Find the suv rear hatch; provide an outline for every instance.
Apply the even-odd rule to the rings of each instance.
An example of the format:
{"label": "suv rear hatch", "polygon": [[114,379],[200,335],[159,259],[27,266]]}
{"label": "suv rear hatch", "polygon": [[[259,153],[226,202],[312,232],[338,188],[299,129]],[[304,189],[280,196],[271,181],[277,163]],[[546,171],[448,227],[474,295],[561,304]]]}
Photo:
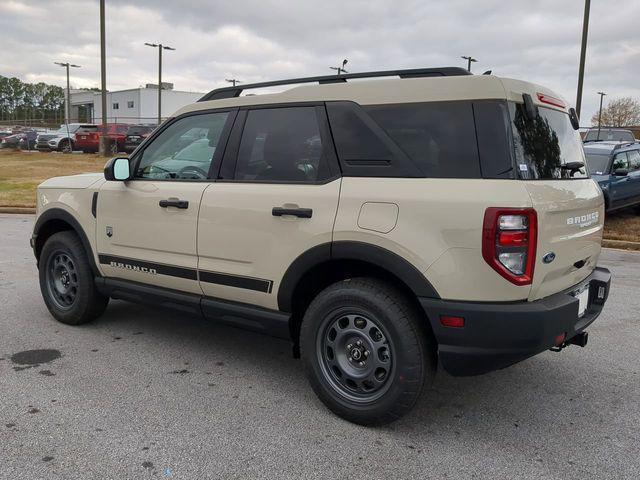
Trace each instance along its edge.
{"label": "suv rear hatch", "polygon": [[532,286],[528,299],[532,301],[567,289],[577,284],[589,276],[596,266],[600,252],[604,220],[604,198],[596,182],[588,177],[582,143],[578,132],[574,130],[563,101],[552,96],[550,92],[539,93],[534,90],[517,93],[529,93],[536,106],[536,114],[534,118],[527,114],[523,103],[509,102],[509,109],[517,175],[523,181],[537,215],[537,247]]}

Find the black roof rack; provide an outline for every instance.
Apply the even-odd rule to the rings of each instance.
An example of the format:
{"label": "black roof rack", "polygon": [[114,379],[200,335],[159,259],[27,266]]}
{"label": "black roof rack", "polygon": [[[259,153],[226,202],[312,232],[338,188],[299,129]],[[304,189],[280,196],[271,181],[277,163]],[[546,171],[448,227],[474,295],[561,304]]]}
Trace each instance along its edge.
{"label": "black roof rack", "polygon": [[403,78],[450,76],[472,75],[469,71],[461,67],[443,67],[441,68],[427,68],[396,70],[378,71],[333,75],[299,78],[233,86],[216,89],[204,95],[199,101],[203,101],[223,99],[238,97],[244,90],[276,86],[318,82],[319,84],[338,83],[345,82],[349,79],[385,77],[395,76]]}

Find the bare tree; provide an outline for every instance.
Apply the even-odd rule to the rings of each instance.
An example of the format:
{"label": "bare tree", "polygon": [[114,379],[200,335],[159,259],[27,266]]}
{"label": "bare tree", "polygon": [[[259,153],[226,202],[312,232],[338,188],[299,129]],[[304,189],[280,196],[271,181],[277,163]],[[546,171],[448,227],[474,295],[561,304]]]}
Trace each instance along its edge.
{"label": "bare tree", "polygon": [[[601,122],[602,126],[615,127],[624,127],[640,125],[640,102],[630,97],[623,97],[609,102],[607,106],[603,108],[602,113]],[[598,126],[598,111],[592,117],[591,121],[594,126]]]}

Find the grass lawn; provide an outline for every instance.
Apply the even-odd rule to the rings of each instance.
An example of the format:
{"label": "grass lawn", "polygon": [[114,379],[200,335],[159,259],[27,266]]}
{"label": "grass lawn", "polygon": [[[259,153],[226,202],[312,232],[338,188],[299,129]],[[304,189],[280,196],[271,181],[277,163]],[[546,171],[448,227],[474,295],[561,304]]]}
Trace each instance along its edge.
{"label": "grass lawn", "polygon": [[5,150],[0,150],[0,207],[35,207],[35,190],[38,184],[51,177],[90,172],[101,172],[108,158],[102,157],[95,154],[64,154],[56,152],[24,152]]}
{"label": "grass lawn", "polygon": [[611,213],[606,216],[604,235],[606,239],[635,242],[640,242],[640,207],[630,208]]}

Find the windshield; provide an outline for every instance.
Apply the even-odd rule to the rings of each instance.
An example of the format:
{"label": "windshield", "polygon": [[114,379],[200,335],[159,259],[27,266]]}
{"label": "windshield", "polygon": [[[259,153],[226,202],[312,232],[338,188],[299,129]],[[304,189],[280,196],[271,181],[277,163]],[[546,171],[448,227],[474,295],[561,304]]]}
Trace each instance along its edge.
{"label": "windshield", "polygon": [[588,177],[584,164],[585,160],[583,148],[579,133],[573,129],[568,114],[551,108],[538,107],[536,117],[532,120],[527,118],[524,112],[524,105],[510,102],[509,107],[512,124],[513,140],[518,174],[522,180],[569,179],[576,179]]}
{"label": "windshield", "polygon": [[635,138],[632,132],[627,130],[623,130],[605,129],[601,129],[598,135],[598,129],[592,129],[588,131],[584,139],[585,142],[594,141],[612,141],[635,142]]}
{"label": "windshield", "polygon": [[609,165],[609,161],[610,157],[609,154],[601,154],[591,153],[585,152],[587,167],[590,174],[601,175],[607,173]]}

